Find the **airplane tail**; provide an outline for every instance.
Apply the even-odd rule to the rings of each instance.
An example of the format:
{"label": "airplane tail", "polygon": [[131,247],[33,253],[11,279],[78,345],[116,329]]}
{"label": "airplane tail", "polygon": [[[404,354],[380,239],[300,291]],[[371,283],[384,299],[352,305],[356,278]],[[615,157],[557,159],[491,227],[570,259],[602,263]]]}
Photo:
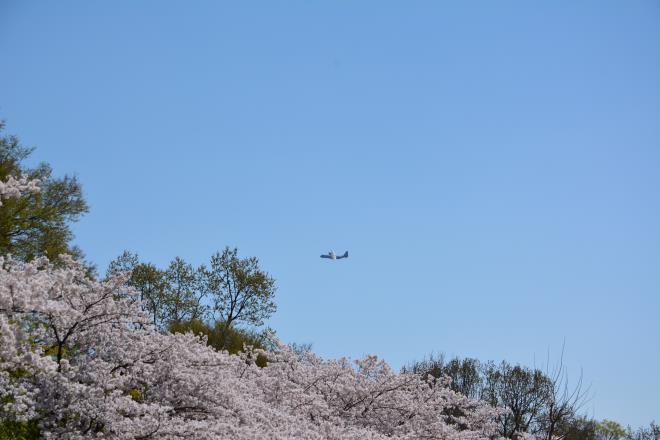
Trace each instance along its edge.
{"label": "airplane tail", "polygon": [[350,255],[348,255],[348,251],[346,251],[342,256],[342,258],[346,258]]}

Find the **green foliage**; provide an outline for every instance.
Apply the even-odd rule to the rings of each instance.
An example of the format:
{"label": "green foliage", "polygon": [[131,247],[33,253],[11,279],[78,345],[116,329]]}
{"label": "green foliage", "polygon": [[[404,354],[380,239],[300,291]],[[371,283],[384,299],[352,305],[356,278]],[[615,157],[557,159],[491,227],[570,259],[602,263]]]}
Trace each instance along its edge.
{"label": "green foliage", "polygon": [[[80,216],[88,211],[88,206],[83,198],[81,185],[75,177],[65,176],[61,178],[52,178],[52,168],[43,162],[34,168],[29,168],[22,164],[34,150],[22,146],[15,136],[0,136],[0,180],[5,181],[10,176],[17,178],[24,176],[30,179],[39,179],[41,192],[26,194],[19,198],[11,198],[3,201],[3,208],[0,212],[0,255],[10,254],[19,259],[28,260],[44,255],[56,260],[60,254],[68,253],[80,257],[80,250],[70,245],[73,235],[69,224],[78,220]],[[4,129],[4,122],[0,122],[0,134]]]}
{"label": "green foliage", "polygon": [[28,371],[22,368],[17,368],[15,369],[9,370],[5,370],[3,371],[7,371],[11,379],[19,379],[24,377],[28,375]]}
{"label": "green foliage", "polygon": [[140,390],[135,388],[130,390],[129,394],[133,400],[137,402],[141,402],[142,400],[142,394]]}
{"label": "green foliage", "polygon": [[[208,345],[219,351],[225,350],[232,354],[236,354],[243,351],[245,346],[251,346],[257,349],[267,349],[269,346],[264,334],[249,330],[233,327],[226,327],[222,322],[217,322],[212,326],[200,320],[194,319],[195,320],[174,322],[170,324],[169,330],[173,333],[184,333],[191,332],[196,335],[205,337]],[[256,364],[263,368],[266,364],[266,358],[262,356],[258,356]]]}
{"label": "green foliage", "polygon": [[107,277],[122,272],[130,272],[131,274],[127,284],[140,292],[141,299],[146,310],[152,318],[153,325],[159,328],[163,328],[167,320],[167,314],[166,305],[168,302],[167,291],[167,282],[165,276],[165,272],[160,270],[150,263],[141,263],[137,254],[125,250],[121,255],[111,262],[107,270]]}
{"label": "green foliage", "polygon": [[213,304],[213,312],[227,327],[231,327],[234,322],[243,322],[250,325],[259,326],[276,311],[276,305],[274,299],[276,288],[274,279],[266,272],[260,269],[257,257],[239,258],[237,249],[226,247],[222,253],[219,252],[212,256],[210,268],[200,267],[201,283],[203,288],[211,297]]}
{"label": "green foliage", "polygon": [[596,432],[597,422],[587,417],[576,417],[576,418],[565,423],[559,427],[564,436],[563,440],[596,440],[597,438]]}
{"label": "green foliage", "polygon": [[40,438],[40,433],[37,421],[33,420],[28,421],[0,420],[0,440],[36,440]]}
{"label": "green foliage", "polygon": [[625,438],[627,434],[626,430],[618,423],[614,421],[606,419],[596,424],[596,433],[599,440],[619,440]]}
{"label": "green foliage", "polygon": [[127,250],[125,250],[122,254],[110,262],[106,271],[106,276],[109,277],[124,272],[132,272],[140,263],[138,255]]}
{"label": "green foliage", "polygon": [[44,348],[43,355],[46,356],[51,356],[56,357],[59,353],[64,359],[68,353],[69,349],[67,346],[63,345],[62,346],[56,345],[55,345]]}
{"label": "green foliage", "polygon": [[185,326],[192,322],[201,322],[205,321],[218,322],[221,328],[214,331],[227,341],[215,343],[216,348],[225,348],[231,351],[241,349],[246,335],[245,330],[232,331],[234,324],[239,323],[255,326],[263,325],[264,320],[272,315],[277,308],[274,302],[275,280],[259,267],[258,259],[254,257],[239,258],[237,249],[227,248],[221,253],[216,253],[211,259],[210,269],[203,266],[196,269],[180,257],[176,257],[165,270],[160,270],[151,264],[140,262],[137,254],[126,251],[110,263],[107,272],[108,276],[121,272],[131,272],[130,277],[127,283],[139,291],[146,310],[151,316],[156,327],[162,330],[179,325]]}
{"label": "green foliage", "polygon": [[164,315],[169,322],[178,322],[182,321],[203,319],[205,313],[205,309],[202,303],[204,293],[199,287],[199,278],[198,271],[180,257],[176,257],[170,264],[164,273],[165,288]]}
{"label": "green foliage", "polygon": [[481,398],[482,387],[485,378],[482,375],[483,366],[477,359],[469,358],[462,359],[454,358],[446,362],[443,355],[437,356],[431,355],[427,359],[414,363],[410,366],[403,368],[403,371],[412,371],[438,378],[445,376],[449,377],[451,381],[450,385],[451,389],[471,398],[477,399]]}

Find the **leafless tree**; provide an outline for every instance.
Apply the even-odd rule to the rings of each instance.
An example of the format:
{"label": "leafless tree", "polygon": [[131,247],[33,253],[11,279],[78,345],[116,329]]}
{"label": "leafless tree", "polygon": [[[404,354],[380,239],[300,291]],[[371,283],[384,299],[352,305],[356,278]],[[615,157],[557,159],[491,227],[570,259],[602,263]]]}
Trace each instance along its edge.
{"label": "leafless tree", "polygon": [[550,386],[550,380],[538,369],[533,370],[518,365],[514,366],[506,362],[502,362],[498,365],[489,362],[485,367],[485,386],[482,393],[482,398],[495,406],[507,407],[511,411],[501,416],[499,422],[501,435],[508,438],[515,438],[518,433],[525,432],[536,434],[541,430],[538,422],[544,408]]}
{"label": "leafless tree", "polygon": [[546,440],[562,440],[566,435],[566,429],[563,429],[568,423],[576,417],[579,412],[588,401],[589,387],[583,388],[583,377],[582,370],[574,386],[570,386],[567,372],[563,362],[564,352],[564,345],[562,345],[562,351],[558,362],[554,367],[550,368],[549,355],[546,365],[546,376],[550,379],[549,388],[544,405],[544,410],[541,419],[542,432]]}

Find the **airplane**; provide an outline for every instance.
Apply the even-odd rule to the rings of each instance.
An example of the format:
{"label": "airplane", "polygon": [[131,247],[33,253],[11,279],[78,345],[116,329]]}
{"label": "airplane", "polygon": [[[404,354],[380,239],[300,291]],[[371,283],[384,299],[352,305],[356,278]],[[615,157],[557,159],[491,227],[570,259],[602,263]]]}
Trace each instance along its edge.
{"label": "airplane", "polygon": [[321,255],[320,257],[323,258],[329,259],[336,260],[344,258],[348,258],[348,251],[347,251],[342,255],[336,255],[334,251],[330,250],[328,254]]}

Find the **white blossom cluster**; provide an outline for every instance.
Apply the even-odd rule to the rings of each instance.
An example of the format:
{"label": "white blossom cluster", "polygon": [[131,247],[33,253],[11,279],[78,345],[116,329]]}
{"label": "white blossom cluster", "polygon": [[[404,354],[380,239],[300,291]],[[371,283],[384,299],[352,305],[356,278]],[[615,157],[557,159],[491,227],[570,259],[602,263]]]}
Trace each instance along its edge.
{"label": "white blossom cluster", "polygon": [[[65,257],[64,267],[55,267],[46,258],[24,263],[0,257],[0,420],[38,420],[44,438],[181,439],[483,439],[495,437],[494,419],[500,411],[451,391],[445,383],[424,380],[419,374],[395,374],[386,363],[372,356],[353,362],[346,360],[323,360],[310,352],[298,353],[283,345],[269,353],[250,349],[238,356],[216,351],[192,334],[162,334],[150,327],[135,292],[125,287],[122,275],[103,282],[90,278],[82,265]],[[260,353],[268,357],[268,365],[262,369],[253,362]]]}
{"label": "white blossom cluster", "polygon": [[2,206],[2,200],[12,197],[17,197],[26,192],[39,192],[39,181],[36,179],[30,180],[25,177],[21,177],[17,179],[11,176],[4,182],[0,180],[0,206]]}

